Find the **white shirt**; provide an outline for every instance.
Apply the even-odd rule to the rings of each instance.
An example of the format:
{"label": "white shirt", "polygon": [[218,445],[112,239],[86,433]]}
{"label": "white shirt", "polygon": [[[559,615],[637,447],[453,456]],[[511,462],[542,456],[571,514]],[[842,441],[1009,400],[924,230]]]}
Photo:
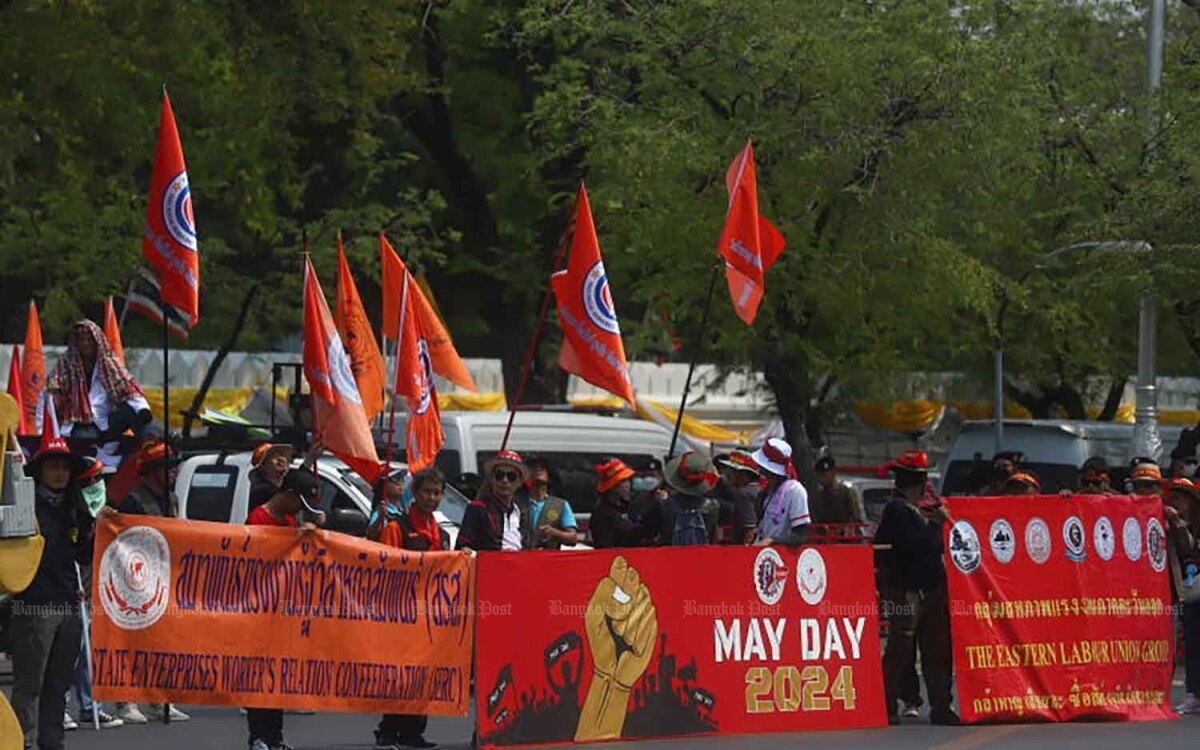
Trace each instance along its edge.
{"label": "white shirt", "polygon": [[513,502],[509,510],[503,517],[503,525],[502,544],[501,549],[504,551],[520,551],[522,548],[522,542],[520,528],[520,510],[516,502]]}
{"label": "white shirt", "polygon": [[[102,432],[109,428],[109,416],[112,409],[108,395],[105,390],[97,367],[93,367],[89,393],[94,425]],[[111,442],[99,447],[96,457],[107,467],[114,467],[120,464],[122,458],[117,454],[118,442]],[[135,393],[125,401],[134,411],[150,410],[149,402],[140,393]],[[73,422],[60,423],[60,434],[65,437],[70,435],[74,424]]]}
{"label": "white shirt", "polygon": [[811,523],[807,491],[801,483],[790,479],[784,481],[764,504],[763,516],[759,523],[758,540],[785,537],[796,526]]}

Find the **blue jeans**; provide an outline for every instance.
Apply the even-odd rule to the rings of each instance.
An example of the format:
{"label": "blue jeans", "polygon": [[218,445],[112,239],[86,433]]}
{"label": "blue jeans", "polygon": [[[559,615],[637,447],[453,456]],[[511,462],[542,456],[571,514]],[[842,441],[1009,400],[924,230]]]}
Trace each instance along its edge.
{"label": "blue jeans", "polygon": [[75,699],[78,705],[80,719],[84,717],[91,718],[93,711],[102,710],[102,706],[94,702],[92,695],[92,681],[88,666],[88,656],[86,652],[86,644],[81,644],[80,652],[76,663],[73,686]]}

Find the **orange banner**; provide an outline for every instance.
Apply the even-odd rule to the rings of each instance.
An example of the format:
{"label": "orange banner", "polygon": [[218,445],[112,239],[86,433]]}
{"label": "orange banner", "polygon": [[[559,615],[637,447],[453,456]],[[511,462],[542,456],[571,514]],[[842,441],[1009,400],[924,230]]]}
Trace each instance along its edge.
{"label": "orange banner", "polygon": [[244,526],[120,515],[98,523],[94,568],[93,676],[96,699],[371,713],[467,714],[474,627],[472,613],[475,559],[458,552],[413,554],[331,531]]}

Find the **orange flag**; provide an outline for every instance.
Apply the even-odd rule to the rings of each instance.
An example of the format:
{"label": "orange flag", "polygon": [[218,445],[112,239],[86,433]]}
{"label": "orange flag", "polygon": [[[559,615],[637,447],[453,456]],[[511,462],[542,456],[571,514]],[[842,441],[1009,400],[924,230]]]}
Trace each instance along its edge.
{"label": "orange flag", "polygon": [[746,147],[733,161],[727,171],[726,179],[730,200],[726,221],[716,251],[725,259],[727,281],[736,313],[748,326],[754,322],[765,288],[765,274],[781,255],[785,245],[784,238],[773,225],[759,214],[756,175],[752,146],[748,140]]}
{"label": "orange flag", "polygon": [[576,204],[575,228],[567,269],[553,274],[551,281],[557,301],[563,340],[559,363],[561,368],[625,400],[634,407],[634,396],[616,312],[608,282],[585,188],[581,183]]}
{"label": "orange flag", "polygon": [[118,322],[112,301],[112,296],[106,298],[105,303],[103,332],[110,347],[117,359],[121,364],[125,364],[125,357]]}
{"label": "orange flag", "polygon": [[38,408],[45,383],[45,367],[42,335],[36,302],[31,301],[28,315],[21,372],[22,402],[24,406],[26,425],[31,431],[36,432],[38,423]]}
{"label": "orange flag", "polygon": [[[456,349],[450,336],[431,302],[422,291],[419,283],[410,283],[408,293],[413,297],[417,315],[428,346],[433,371],[456,385],[472,392],[476,391],[477,387]],[[412,278],[396,252],[381,231],[380,237],[381,261],[383,272],[383,335],[394,340],[399,336],[401,309],[400,302],[406,275]]]}
{"label": "orange flag", "polygon": [[315,436],[330,450],[369,482],[374,483],[380,472],[380,465],[361,398],[350,368],[350,364],[310,260],[305,258],[303,345],[303,368],[311,388]]}
{"label": "orange flag", "polygon": [[13,344],[7,386],[7,392],[16,402],[19,416],[18,435],[24,435],[29,434],[28,425],[24,408],[21,384],[21,366],[20,353],[17,346]]}
{"label": "orange flag", "polygon": [[342,239],[339,231],[337,238],[337,248],[339,268],[336,289],[334,314],[336,326],[347,352],[368,422],[374,419],[383,409],[383,393],[386,386],[386,365],[361,301],[358,291],[344,254]]}
{"label": "orange flag", "polygon": [[416,285],[400,258],[395,259],[400,265],[402,282],[400,298],[399,325],[400,335],[397,353],[396,380],[393,393],[405,397],[408,415],[406,430],[406,459],[410,470],[414,472],[433,465],[444,441],[428,342],[423,331],[416,301]]}
{"label": "orange flag", "polygon": [[187,316],[189,328],[198,322],[200,271],[196,227],[188,178],[181,144],[169,98],[164,88],[156,153],[149,195],[143,241],[143,256],[157,270],[162,302],[177,308]]}

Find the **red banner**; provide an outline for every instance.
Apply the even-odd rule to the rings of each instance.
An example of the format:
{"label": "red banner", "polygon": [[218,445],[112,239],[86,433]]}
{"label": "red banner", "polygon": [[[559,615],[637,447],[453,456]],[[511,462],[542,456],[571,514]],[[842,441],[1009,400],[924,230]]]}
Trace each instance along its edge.
{"label": "red banner", "polygon": [[412,554],[338,533],[255,526],[242,526],[123,515],[99,524],[94,563],[93,686],[97,699],[360,712],[463,715],[467,712],[474,617],[469,616],[474,560],[461,552]]}
{"label": "red banner", "polygon": [[476,697],[480,744],[486,746],[706,734],[729,734],[886,726],[872,552],[867,547],[831,546],[799,548],[708,547],[481,554],[479,565]]}
{"label": "red banner", "polygon": [[956,680],[961,717],[968,722],[1048,720],[1065,721],[1080,718],[1145,721],[1176,717],[1169,704],[1173,665],[1171,605],[1167,568],[1167,541],[1163,525],[1161,500],[1123,496],[948,498],[947,503],[954,524],[947,524],[948,570]]}

